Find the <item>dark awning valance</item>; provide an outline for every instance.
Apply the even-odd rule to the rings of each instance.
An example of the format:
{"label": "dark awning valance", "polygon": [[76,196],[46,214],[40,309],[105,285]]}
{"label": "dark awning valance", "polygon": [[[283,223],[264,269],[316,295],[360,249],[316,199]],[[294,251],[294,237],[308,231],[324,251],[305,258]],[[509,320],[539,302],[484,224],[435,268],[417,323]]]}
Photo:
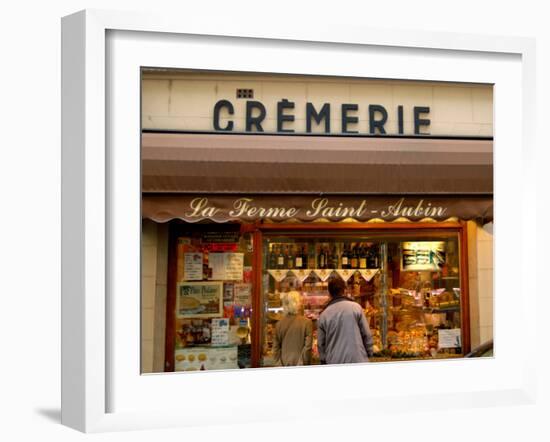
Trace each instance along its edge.
{"label": "dark awning valance", "polygon": [[396,195],[392,196],[302,195],[205,195],[163,194],[144,194],[142,200],[142,217],[159,222],[165,222],[174,219],[180,219],[190,222],[198,222],[206,219],[218,222],[225,222],[235,220],[250,222],[258,220],[311,222],[323,219],[336,222],[351,220],[364,222],[376,220],[393,221],[405,218],[409,221],[445,221],[452,218],[477,220],[482,223],[491,222],[493,215],[493,196],[406,196]]}
{"label": "dark awning valance", "polygon": [[419,138],[396,138],[253,135],[142,133],[142,191],[146,193],[181,193],[208,194],[212,193],[249,194],[336,194],[359,195],[389,194],[412,195],[424,194],[435,195],[491,195],[493,191],[493,144],[491,140],[467,140]]}

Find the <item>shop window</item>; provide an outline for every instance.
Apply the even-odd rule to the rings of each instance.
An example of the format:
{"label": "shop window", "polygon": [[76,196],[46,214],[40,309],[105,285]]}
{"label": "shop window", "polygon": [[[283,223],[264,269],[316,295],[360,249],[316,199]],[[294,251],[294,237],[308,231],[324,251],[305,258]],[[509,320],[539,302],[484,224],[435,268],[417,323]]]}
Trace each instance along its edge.
{"label": "shop window", "polygon": [[173,338],[169,338],[167,352],[174,352],[174,371],[186,371],[242,368],[251,367],[252,292],[252,256],[253,248],[251,236],[240,233],[239,226],[232,225],[216,226],[201,225],[194,227],[179,227],[173,237],[172,245],[176,248],[175,259],[175,282],[171,287],[175,292]]}
{"label": "shop window", "polygon": [[342,278],[346,283],[346,295],[361,305],[367,318],[374,340],[374,361],[458,357],[463,355],[462,346],[460,263],[457,233],[422,235],[417,233],[356,235],[314,234],[290,234],[281,232],[264,236],[263,248],[263,273],[262,292],[264,309],[263,314],[261,366],[274,366],[273,345],[275,326],[284,313],[281,298],[285,292],[298,291],[302,296],[303,315],[313,322],[312,364],[319,364],[317,348],[317,319],[329,299],[328,283],[331,278]]}

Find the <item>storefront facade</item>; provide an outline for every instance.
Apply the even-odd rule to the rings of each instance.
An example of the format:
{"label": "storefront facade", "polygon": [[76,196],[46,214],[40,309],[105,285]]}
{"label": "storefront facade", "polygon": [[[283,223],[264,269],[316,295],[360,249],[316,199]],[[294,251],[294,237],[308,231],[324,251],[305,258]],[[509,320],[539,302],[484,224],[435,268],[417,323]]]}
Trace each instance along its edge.
{"label": "storefront facade", "polygon": [[[142,372],[180,371],[272,366],[272,330],[281,316],[280,293],[297,289],[303,296],[304,314],[315,323],[327,298],[327,280],[341,277],[347,284],[347,295],[362,305],[375,339],[376,361],[461,357],[477,344],[492,338],[492,88],[484,85],[421,83],[354,79],[149,70],[142,73]],[[314,339],[312,364],[317,363]]]}

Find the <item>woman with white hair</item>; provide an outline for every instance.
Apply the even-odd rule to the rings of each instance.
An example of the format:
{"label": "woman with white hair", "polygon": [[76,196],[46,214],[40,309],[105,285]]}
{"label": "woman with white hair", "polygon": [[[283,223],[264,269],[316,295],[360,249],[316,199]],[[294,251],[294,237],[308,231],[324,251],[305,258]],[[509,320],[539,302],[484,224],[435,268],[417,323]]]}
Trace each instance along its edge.
{"label": "woman with white hair", "polygon": [[304,365],[309,365],[311,360],[312,338],[312,321],[303,316],[302,301],[301,293],[294,291],[280,294],[281,296],[284,317],[276,324],[273,342],[273,354],[276,364],[285,366]]}

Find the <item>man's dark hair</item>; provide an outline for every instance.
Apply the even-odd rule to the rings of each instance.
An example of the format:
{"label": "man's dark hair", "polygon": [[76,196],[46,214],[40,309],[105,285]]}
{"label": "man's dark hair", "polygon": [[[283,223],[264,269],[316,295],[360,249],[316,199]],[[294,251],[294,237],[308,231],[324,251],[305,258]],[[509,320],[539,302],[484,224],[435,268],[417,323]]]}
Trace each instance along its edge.
{"label": "man's dark hair", "polygon": [[346,284],[345,283],[342,279],[338,278],[334,278],[329,281],[328,286],[328,290],[330,295],[334,298],[340,296],[344,294],[346,288]]}

